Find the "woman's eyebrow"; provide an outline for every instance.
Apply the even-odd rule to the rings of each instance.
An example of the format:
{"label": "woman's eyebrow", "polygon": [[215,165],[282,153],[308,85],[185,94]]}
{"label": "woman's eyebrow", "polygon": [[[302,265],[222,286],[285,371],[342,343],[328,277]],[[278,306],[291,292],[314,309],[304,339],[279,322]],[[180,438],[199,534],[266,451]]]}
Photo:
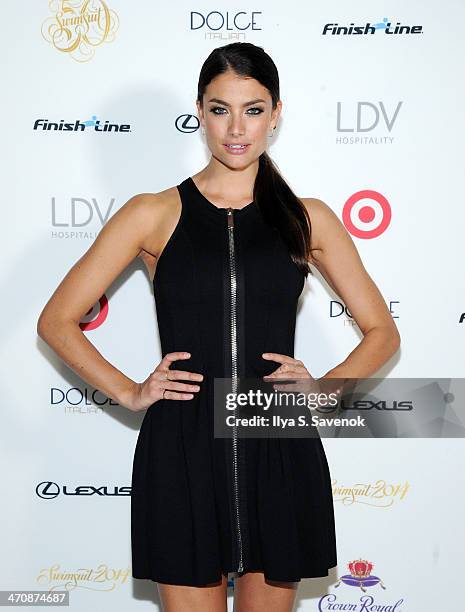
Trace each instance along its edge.
{"label": "woman's eyebrow", "polygon": [[[216,98],[212,98],[207,102],[213,102],[217,103],[222,104],[229,107],[231,105],[230,104],[220,99]],[[260,102],[261,102],[265,103],[266,101],[262,99],[254,99],[243,104],[244,107],[253,104]]]}

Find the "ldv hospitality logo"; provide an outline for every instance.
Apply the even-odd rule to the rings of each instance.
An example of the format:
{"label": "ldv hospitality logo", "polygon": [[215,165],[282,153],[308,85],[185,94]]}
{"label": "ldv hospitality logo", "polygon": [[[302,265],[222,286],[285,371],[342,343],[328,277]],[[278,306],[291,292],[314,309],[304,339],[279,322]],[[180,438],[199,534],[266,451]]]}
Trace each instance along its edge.
{"label": "ldv hospitality logo", "polygon": [[64,118],[57,122],[50,121],[47,119],[36,119],[33,128],[34,131],[64,131],[79,132],[89,131],[109,133],[110,132],[131,132],[131,124],[126,124],[110,123],[107,119],[102,123],[94,114],[89,120],[81,120],[77,119],[73,122],[65,122]]}
{"label": "ldv hospitality logo", "polygon": [[340,25],[337,23],[328,23],[324,25],[322,35],[340,36],[351,35],[373,35],[378,31],[387,35],[397,35],[422,34],[423,30],[421,25],[404,25],[399,22],[393,23],[385,16],[382,21],[374,24],[368,22],[364,25],[356,25],[352,22],[347,25]]}

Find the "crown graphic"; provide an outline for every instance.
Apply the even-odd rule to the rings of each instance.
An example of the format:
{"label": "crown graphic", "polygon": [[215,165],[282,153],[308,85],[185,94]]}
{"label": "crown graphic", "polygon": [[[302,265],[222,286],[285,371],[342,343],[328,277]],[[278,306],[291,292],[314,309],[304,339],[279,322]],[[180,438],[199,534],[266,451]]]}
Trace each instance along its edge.
{"label": "crown graphic", "polygon": [[373,563],[367,560],[361,558],[357,560],[353,560],[346,565],[351,573],[341,576],[335,586],[335,587],[339,587],[341,583],[351,586],[360,588],[364,592],[366,592],[367,587],[372,587],[376,585],[380,585],[382,589],[386,588],[383,584],[380,577],[376,576],[371,573],[374,567]]}
{"label": "crown graphic", "polygon": [[353,578],[365,578],[369,577],[374,566],[374,564],[366,560],[358,559],[360,560],[355,560],[350,562],[347,566]]}

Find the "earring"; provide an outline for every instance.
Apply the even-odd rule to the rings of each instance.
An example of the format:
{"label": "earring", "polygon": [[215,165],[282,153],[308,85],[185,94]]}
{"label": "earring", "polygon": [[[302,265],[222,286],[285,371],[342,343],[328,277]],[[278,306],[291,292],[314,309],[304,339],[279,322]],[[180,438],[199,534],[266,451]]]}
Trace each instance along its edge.
{"label": "earring", "polygon": [[276,129],[275,125],[274,127],[272,127],[271,131],[268,135],[268,137],[272,137],[274,134],[274,130]]}
{"label": "earring", "polygon": [[202,125],[201,130],[202,135],[205,135],[205,129]]}

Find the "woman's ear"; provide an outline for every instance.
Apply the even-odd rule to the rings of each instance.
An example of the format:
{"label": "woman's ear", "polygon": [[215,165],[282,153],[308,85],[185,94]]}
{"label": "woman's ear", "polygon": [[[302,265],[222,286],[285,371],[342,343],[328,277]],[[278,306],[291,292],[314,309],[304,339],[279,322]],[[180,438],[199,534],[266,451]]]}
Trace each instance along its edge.
{"label": "woman's ear", "polygon": [[201,124],[204,120],[204,115],[203,110],[198,100],[196,100],[197,114],[198,117]]}
{"label": "woman's ear", "polygon": [[278,100],[276,108],[272,110],[272,121],[274,126],[277,127],[277,126],[280,116],[282,109],[282,104],[281,100]]}

